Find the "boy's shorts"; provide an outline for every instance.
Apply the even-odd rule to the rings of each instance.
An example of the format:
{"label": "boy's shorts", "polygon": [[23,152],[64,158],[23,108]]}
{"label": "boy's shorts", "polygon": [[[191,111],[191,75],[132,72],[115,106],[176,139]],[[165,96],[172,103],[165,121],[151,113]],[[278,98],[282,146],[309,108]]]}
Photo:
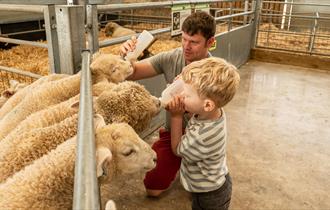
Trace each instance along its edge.
{"label": "boy's shorts", "polygon": [[146,189],[153,190],[164,190],[168,188],[175,178],[178,171],[180,167],[181,162],[181,158],[173,154],[171,147],[171,136],[170,132],[161,130],[160,129],[159,134],[160,139],[153,144],[152,149],[156,152],[157,156],[157,163],[155,168],[147,173],[144,180],[144,184]]}

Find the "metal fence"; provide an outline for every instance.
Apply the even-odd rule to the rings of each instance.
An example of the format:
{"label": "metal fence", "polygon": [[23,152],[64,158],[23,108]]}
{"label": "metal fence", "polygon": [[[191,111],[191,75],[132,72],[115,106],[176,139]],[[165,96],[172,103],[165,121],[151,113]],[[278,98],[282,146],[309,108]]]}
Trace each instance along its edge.
{"label": "metal fence", "polygon": [[[299,53],[314,55],[330,56],[330,4],[300,3],[296,3],[292,0],[283,2],[267,1],[262,1],[259,21],[257,29],[257,38],[256,47],[277,50]],[[303,6],[311,8],[311,7],[316,8],[311,12],[295,12],[295,7],[303,7]],[[281,8],[281,11],[273,10],[273,8]],[[322,12],[318,12],[318,10],[323,11],[328,11],[328,13]],[[277,5],[283,5],[280,7]]]}

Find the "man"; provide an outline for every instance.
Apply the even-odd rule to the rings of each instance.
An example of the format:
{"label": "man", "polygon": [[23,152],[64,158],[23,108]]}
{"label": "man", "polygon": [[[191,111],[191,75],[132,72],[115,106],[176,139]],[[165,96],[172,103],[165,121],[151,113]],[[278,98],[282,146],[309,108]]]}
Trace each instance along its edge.
{"label": "man", "polygon": [[[128,79],[133,80],[137,80],[152,77],[160,74],[164,74],[167,83],[172,83],[176,76],[180,74],[184,66],[190,64],[191,62],[200,60],[210,56],[208,50],[214,42],[215,38],[216,23],[213,17],[205,12],[198,12],[192,14],[186,18],[182,25],[182,47],[166,52],[160,53],[148,59],[133,63],[134,72]],[[156,197],[169,188],[175,178],[182,159],[173,154],[171,147],[170,118],[168,114],[167,116],[165,130],[159,131],[160,139],[153,144],[153,148],[157,154],[157,164],[156,168],[146,174],[144,182],[147,194],[150,196]],[[121,52],[120,53],[123,57],[130,51],[134,50],[136,42],[136,38],[133,37],[132,39],[125,42],[120,48]]]}

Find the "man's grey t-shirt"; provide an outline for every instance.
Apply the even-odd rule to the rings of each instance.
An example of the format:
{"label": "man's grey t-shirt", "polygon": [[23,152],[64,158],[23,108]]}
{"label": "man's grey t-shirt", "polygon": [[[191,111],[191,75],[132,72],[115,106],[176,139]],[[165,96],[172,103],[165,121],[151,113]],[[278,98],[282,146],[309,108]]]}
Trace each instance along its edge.
{"label": "man's grey t-shirt", "polygon": [[166,82],[168,83],[172,83],[175,77],[181,73],[184,66],[185,66],[185,62],[182,50],[182,48],[177,48],[167,52],[160,53],[148,59],[158,74],[164,74]]}

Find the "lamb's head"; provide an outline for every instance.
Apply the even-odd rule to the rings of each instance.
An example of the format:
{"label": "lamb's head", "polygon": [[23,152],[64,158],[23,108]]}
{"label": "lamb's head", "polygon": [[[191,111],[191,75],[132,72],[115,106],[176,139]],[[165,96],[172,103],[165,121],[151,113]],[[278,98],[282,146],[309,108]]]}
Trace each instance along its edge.
{"label": "lamb's head", "polygon": [[125,79],[133,73],[133,68],[130,62],[128,61],[123,60],[120,56],[111,54],[106,54],[96,53],[93,57],[93,61],[90,66],[93,75],[93,79],[96,79],[96,82],[106,79],[110,82],[117,83],[124,81]]}
{"label": "lamb's head", "polygon": [[114,22],[108,22],[105,27],[105,35],[108,36],[112,36],[113,32],[119,27],[121,27],[121,26]]}
{"label": "lamb's head", "polygon": [[23,83],[18,82],[20,81],[14,80],[10,80],[9,83],[10,87],[2,92],[1,95],[2,96],[6,98],[10,98],[12,96],[17,92],[27,86],[27,84]]}
{"label": "lamb's head", "polygon": [[[131,174],[139,172],[146,172],[152,169],[156,166],[156,154],[148,144],[140,138],[133,128],[126,123],[114,123],[102,127],[96,130],[96,134],[97,154],[97,172],[99,179],[100,183],[109,182],[114,174],[115,176],[127,174]],[[109,161],[101,161],[107,159]]]}
{"label": "lamb's head", "polygon": [[159,99],[153,96],[145,89],[143,85],[130,81],[125,81],[116,85],[112,89],[104,91],[96,100],[94,104],[95,109],[97,113],[103,116],[107,124],[115,122],[126,122],[134,128],[136,132],[140,132],[147,128],[152,118],[158,114],[160,110],[160,103]]}

